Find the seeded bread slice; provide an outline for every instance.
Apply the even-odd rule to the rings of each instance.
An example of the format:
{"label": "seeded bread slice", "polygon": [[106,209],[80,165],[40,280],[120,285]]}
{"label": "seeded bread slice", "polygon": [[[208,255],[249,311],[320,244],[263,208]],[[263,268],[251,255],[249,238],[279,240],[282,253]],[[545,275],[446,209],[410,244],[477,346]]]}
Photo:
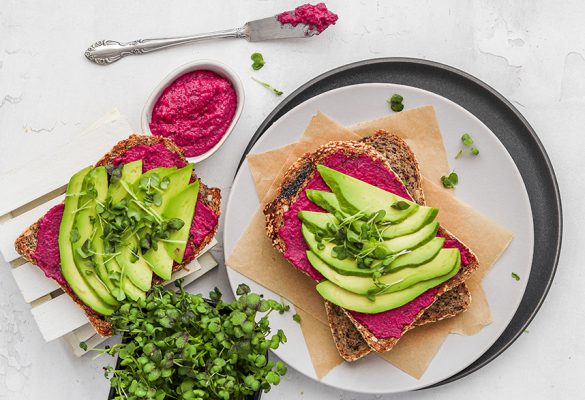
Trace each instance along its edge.
{"label": "seeded bread slice", "polygon": [[[127,139],[119,142],[94,165],[97,166],[104,166],[110,164],[118,157],[122,156],[127,151],[133,147],[139,145],[155,145],[161,143],[170,151],[180,156],[183,161],[187,163],[182,150],[169,139],[163,137],[139,135],[132,135]],[[15,241],[15,249],[26,260],[36,265],[34,254],[37,244],[37,235],[39,227],[39,220],[26,229]],[[62,290],[73,299],[84,311],[89,321],[101,336],[109,336],[112,334],[111,325],[103,316],[97,313],[83,303],[68,285],[61,285]],[[200,181],[199,198],[202,203],[209,207],[216,215],[220,216],[220,210],[221,194],[219,189],[215,188],[209,188]],[[194,247],[192,255],[190,256],[181,263],[174,266],[173,271],[180,270],[194,259],[213,238],[217,230],[217,224],[200,244]],[[153,283],[160,283],[160,278],[153,274]],[[193,172],[193,179],[198,178]]]}
{"label": "seeded bread slice", "polygon": [[[328,319],[336,347],[341,356],[347,361],[351,362],[363,357],[372,352],[372,350],[361,334],[357,327],[347,316],[342,308],[326,301],[325,305]],[[416,327],[453,317],[465,311],[469,306],[471,300],[471,296],[465,284],[465,282],[437,297],[437,299],[414,324]]]}
{"label": "seeded bread slice", "polygon": [[[414,200],[424,205],[424,198],[417,161],[409,147],[400,137],[383,132],[379,132],[375,135],[360,142],[351,141],[345,142],[331,142],[321,147],[312,153],[307,153],[290,166],[285,174],[276,198],[265,206],[264,212],[266,217],[266,232],[274,247],[283,254],[286,250],[286,245],[279,235],[279,231],[283,224],[285,211],[294,203],[306,185],[314,176],[316,169],[316,165],[331,155],[340,152],[348,156],[353,157],[364,155],[379,162],[402,179]],[[365,346],[359,344],[353,335],[343,336],[342,332],[351,332],[347,327],[347,322],[340,319],[340,313],[329,313],[329,320],[333,321],[332,325],[334,338],[342,356],[350,362],[366,354]],[[381,352],[390,350],[397,342],[399,338],[377,338],[365,327],[352,318],[349,312],[343,310],[344,314],[352,323],[371,349]],[[457,277],[439,286],[435,301],[444,293],[451,289],[460,285],[478,266],[476,257],[470,252],[472,261]],[[415,318],[412,324],[403,327],[403,333],[416,326],[416,322],[424,315],[424,308]],[[445,318],[453,314],[453,310],[445,309],[434,313],[434,318],[439,318],[442,314]],[[453,238],[449,233],[441,229],[442,235],[448,238]],[[456,297],[465,298],[466,290]],[[400,175],[393,171],[391,164],[401,173]],[[462,304],[469,304],[468,298]],[[328,310],[333,310],[329,305]]]}

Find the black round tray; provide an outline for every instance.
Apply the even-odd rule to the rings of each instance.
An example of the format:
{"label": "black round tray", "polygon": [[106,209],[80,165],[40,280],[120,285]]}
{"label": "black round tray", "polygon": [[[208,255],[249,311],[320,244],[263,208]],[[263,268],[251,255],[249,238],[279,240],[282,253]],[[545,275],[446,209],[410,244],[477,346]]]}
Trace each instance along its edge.
{"label": "black round tray", "polygon": [[416,87],[433,92],[453,101],[473,114],[489,127],[507,149],[517,166],[525,183],[531,204],[534,227],[534,247],[532,268],[525,294],[513,319],[499,338],[478,360],[460,372],[430,387],[438,386],[460,379],[485,366],[506,350],[522,333],[539,310],[553,281],[561,249],[562,229],[562,213],[560,195],[553,168],[544,148],[533,129],[513,105],[494,89],[478,79],[458,69],[442,64],[426,60],[407,58],[377,58],[353,63],[334,69],[315,78],[300,87],[277,106],[260,125],[246,148],[240,164],[256,142],[272,124],[294,107],[315,96],[333,89],[361,83],[394,83]]}

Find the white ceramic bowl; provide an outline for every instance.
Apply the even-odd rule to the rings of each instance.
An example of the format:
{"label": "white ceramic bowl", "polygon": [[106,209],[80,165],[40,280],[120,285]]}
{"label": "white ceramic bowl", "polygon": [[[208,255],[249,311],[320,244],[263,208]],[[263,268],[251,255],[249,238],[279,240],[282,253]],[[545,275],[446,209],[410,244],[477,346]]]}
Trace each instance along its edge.
{"label": "white ceramic bowl", "polygon": [[194,163],[200,162],[206,159],[216,152],[226,140],[233,130],[241,114],[243,107],[245,98],[243,85],[240,79],[232,69],[220,62],[212,60],[198,60],[183,65],[177,68],[167,75],[154,89],[148,99],[142,111],[141,126],[143,132],[152,134],[149,126],[153,108],[163,91],[179,77],[187,73],[197,70],[208,70],[214,72],[230,81],[237,95],[237,104],[234,116],[227,130],[223,136],[213,147],[203,154],[193,157],[188,157],[189,162]]}

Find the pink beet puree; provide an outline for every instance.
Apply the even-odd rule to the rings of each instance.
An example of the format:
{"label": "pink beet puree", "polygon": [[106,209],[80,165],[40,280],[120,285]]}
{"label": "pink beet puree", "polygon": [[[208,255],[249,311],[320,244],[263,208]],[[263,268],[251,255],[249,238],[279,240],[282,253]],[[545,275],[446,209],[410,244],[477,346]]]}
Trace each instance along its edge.
{"label": "pink beet puree", "polygon": [[324,3],[320,3],[316,5],[306,4],[297,7],[291,12],[287,11],[282,13],[277,16],[277,20],[282,24],[290,24],[294,27],[300,23],[301,24],[307,25],[310,33],[319,34],[329,27],[330,25],[334,25],[338,19],[337,15],[328,10]]}
{"label": "pink beet puree", "polygon": [[159,167],[183,167],[185,164],[179,155],[170,151],[161,142],[153,145],[138,145],[133,147],[126,151],[126,153],[114,160],[114,165],[125,164],[142,159],[143,168],[143,172]]}
{"label": "pink beet puree", "polygon": [[[52,278],[62,285],[67,285],[60,269],[60,257],[58,245],[58,235],[64,207],[63,203],[59,204],[44,215],[39,222],[38,243],[32,257],[47,277]],[[143,160],[143,172],[159,167],[182,167],[186,165],[184,161],[174,153],[170,151],[162,144],[156,144],[151,146],[141,145],[133,147],[124,154],[114,160],[114,164],[127,163],[141,159]],[[191,235],[184,255],[185,259],[193,253],[193,248],[201,244],[205,236],[214,229],[218,221],[218,216],[208,207],[198,199],[190,231]]]}
{"label": "pink beet puree", "polygon": [[[356,157],[349,157],[340,152],[328,157],[323,164],[334,169],[374,185],[404,198],[412,200],[401,181],[392,173],[385,169],[381,163],[363,155]],[[410,324],[419,312],[430,305],[437,290],[432,288],[411,302],[399,308],[376,314],[365,314],[351,311],[352,316],[359,322],[365,326],[378,338],[400,337],[404,326]],[[306,256],[307,246],[302,236],[301,229],[301,222],[297,215],[300,210],[317,211],[324,211],[308,199],[303,191],[284,215],[284,223],[279,233],[286,245],[286,251],[284,255],[296,267],[310,275],[314,280],[319,281],[324,279],[322,275],[312,267]],[[305,189],[330,190],[317,172],[313,178],[308,183]],[[462,254],[462,266],[468,265],[467,253],[460,242],[449,240],[445,242],[444,247],[455,247],[460,249]]]}
{"label": "pink beet puree", "polygon": [[59,284],[63,285],[67,284],[60,270],[60,260],[58,240],[59,229],[64,209],[64,204],[58,204],[49,210],[39,222],[39,229],[37,235],[37,245],[32,257],[47,277],[55,279]]}
{"label": "pink beet puree", "polygon": [[187,157],[193,157],[205,153],[218,143],[228,129],[234,117],[238,100],[236,93],[231,83],[226,79],[211,71],[205,70],[198,70],[182,75],[166,88],[153,107],[151,118],[150,127],[152,134],[170,138],[178,145],[183,148]]}

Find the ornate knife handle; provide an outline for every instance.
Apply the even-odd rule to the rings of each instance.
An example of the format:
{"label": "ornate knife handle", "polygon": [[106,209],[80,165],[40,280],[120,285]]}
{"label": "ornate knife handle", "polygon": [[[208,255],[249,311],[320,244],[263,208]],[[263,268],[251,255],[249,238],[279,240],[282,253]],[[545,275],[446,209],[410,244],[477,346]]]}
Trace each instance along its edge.
{"label": "ornate knife handle", "polygon": [[216,38],[248,38],[246,27],[195,35],[169,38],[153,39],[140,39],[129,42],[119,42],[111,40],[101,40],[96,42],[85,51],[85,55],[88,60],[100,65],[107,65],[119,60],[126,56],[143,54],[174,46]]}

